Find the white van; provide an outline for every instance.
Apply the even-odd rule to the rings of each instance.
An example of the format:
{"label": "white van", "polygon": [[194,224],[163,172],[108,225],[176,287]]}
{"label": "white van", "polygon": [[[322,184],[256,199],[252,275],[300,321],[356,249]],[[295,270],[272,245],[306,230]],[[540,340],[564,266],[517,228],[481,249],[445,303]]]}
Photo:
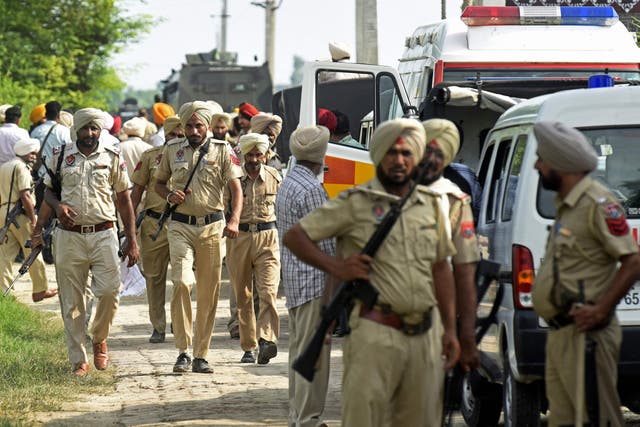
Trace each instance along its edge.
{"label": "white van", "polygon": [[[612,190],[625,210],[632,232],[637,241],[640,222],[640,138],[640,86],[621,86],[605,88],[571,90],[533,98],[511,108],[502,114],[487,136],[481,156],[479,178],[483,185],[483,200],[477,230],[485,255],[501,264],[500,280],[504,291],[496,320],[497,353],[491,355],[501,371],[488,376],[502,383],[505,426],[539,425],[540,412],[546,412],[543,381],[545,353],[546,327],[533,310],[531,295],[533,279],[542,259],[549,229],[554,219],[554,193],[545,190],[540,186],[538,173],[534,168],[537,144],[532,129],[536,121],[561,121],[582,131],[592,143],[600,157],[594,177]],[[640,287],[637,282],[618,306],[617,315],[624,331],[619,368],[619,389],[622,403],[634,412],[640,412]],[[496,402],[476,389],[461,404],[468,414],[483,410],[482,400]],[[495,405],[485,404],[484,409],[496,411]]]}

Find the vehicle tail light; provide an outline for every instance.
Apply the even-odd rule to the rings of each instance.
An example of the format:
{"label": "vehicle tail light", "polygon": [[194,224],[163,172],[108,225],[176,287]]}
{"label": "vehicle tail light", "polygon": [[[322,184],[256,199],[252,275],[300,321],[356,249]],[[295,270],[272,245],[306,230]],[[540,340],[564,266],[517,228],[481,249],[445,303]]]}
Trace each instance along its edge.
{"label": "vehicle tail light", "polygon": [[522,309],[533,309],[532,296],[532,289],[534,278],[534,266],[532,253],[527,247],[520,245],[513,245],[512,250],[512,281],[514,293],[514,303],[517,308]]}

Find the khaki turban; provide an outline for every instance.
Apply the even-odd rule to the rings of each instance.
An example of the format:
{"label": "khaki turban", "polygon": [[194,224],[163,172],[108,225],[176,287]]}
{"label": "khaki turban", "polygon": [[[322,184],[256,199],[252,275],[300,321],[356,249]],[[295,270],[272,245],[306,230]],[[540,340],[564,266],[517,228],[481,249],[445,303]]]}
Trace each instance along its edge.
{"label": "khaki turban", "polygon": [[176,129],[176,128],[181,126],[181,122],[179,117],[174,115],[175,116],[167,117],[164,122],[163,125],[165,136],[167,135]]}
{"label": "khaki turban", "polygon": [[131,136],[136,136],[140,138],[144,137],[147,124],[146,120],[140,117],[134,117],[127,121],[123,124],[122,129],[126,135]]}
{"label": "khaki turban", "polygon": [[537,153],[542,160],[551,168],[562,173],[576,173],[591,172],[596,168],[598,158],[595,151],[585,136],[579,131],[562,123],[556,122],[548,122],[542,121],[534,125],[534,134],[538,143]]}
{"label": "khaki turban", "polygon": [[224,111],[221,105],[215,101],[213,100],[207,100],[206,103],[209,104],[213,114],[216,114],[221,113]]}
{"label": "khaki turban", "polygon": [[406,144],[412,152],[416,160],[416,164],[423,158],[426,145],[426,139],[424,127],[419,121],[412,119],[401,118],[384,122],[376,129],[371,139],[370,148],[370,156],[374,164],[378,166],[386,154],[395,142]]}
{"label": "khaki turban", "polygon": [[239,145],[241,152],[243,156],[249,152],[255,147],[263,154],[265,154],[269,148],[269,140],[267,136],[262,134],[254,133],[249,133],[240,137],[239,141]]}
{"label": "khaki turban", "polygon": [[6,104],[2,105],[0,105],[0,123],[4,123],[5,121],[5,113],[8,108],[12,107],[12,105]]}
{"label": "khaki turban", "polygon": [[64,110],[60,112],[59,121],[60,124],[70,129],[73,125],[73,114]]}
{"label": "khaki turban", "polygon": [[104,129],[105,119],[104,113],[102,110],[94,108],[85,108],[77,111],[76,112],[73,117],[73,121],[74,123],[71,129],[71,138],[74,143],[77,139],[77,131],[83,127],[91,123],[95,123],[100,129]]}
{"label": "khaki turban", "polygon": [[329,130],[323,126],[307,126],[295,130],[291,135],[289,145],[291,153],[300,161],[307,161],[319,164],[322,164],[328,147],[328,143],[330,136]]}
{"label": "khaki turban", "polygon": [[427,145],[434,144],[444,153],[444,165],[445,167],[450,164],[460,148],[460,138],[459,133],[454,123],[445,119],[431,119],[423,122],[422,123],[426,133],[426,137]]}
{"label": "khaki turban", "polygon": [[30,153],[34,152],[38,152],[40,149],[40,142],[38,139],[30,138],[25,138],[16,142],[14,146],[14,151],[17,156],[24,156]]}
{"label": "khaki turban", "polygon": [[280,133],[282,129],[282,117],[268,113],[261,112],[251,118],[251,132],[260,133],[264,132],[268,128],[274,133],[277,138]]}
{"label": "khaki turban", "polygon": [[199,120],[208,125],[210,124],[211,118],[214,113],[212,105],[206,102],[202,101],[195,101],[191,102],[188,102],[182,105],[179,111],[178,115],[184,128],[186,126],[187,122],[194,116]]}
{"label": "khaki turban", "polygon": [[214,127],[219,120],[222,120],[225,124],[228,129],[232,129],[232,120],[230,115],[224,112],[220,112],[222,113],[217,113],[212,116],[211,123],[211,127]]}
{"label": "khaki turban", "polygon": [[153,117],[154,121],[157,126],[162,126],[167,117],[175,115],[174,109],[169,105],[165,103],[161,102],[157,102],[152,106],[153,113]]}
{"label": "khaki turban", "polygon": [[350,59],[351,55],[350,48],[349,46],[343,43],[339,42],[329,42],[329,49],[333,62],[335,62],[343,60]]}
{"label": "khaki turban", "polygon": [[105,111],[103,111],[104,116],[104,120],[103,129],[106,129],[110,131],[113,127],[115,123],[114,117],[109,113]]}

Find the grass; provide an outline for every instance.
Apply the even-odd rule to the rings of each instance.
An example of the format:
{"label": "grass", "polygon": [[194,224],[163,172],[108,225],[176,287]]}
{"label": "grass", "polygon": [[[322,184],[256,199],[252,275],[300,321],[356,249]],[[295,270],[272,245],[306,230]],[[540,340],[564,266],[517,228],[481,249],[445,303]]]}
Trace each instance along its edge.
{"label": "grass", "polygon": [[68,360],[62,321],[52,313],[38,312],[19,302],[13,296],[0,299],[0,427],[28,425],[33,412],[61,410],[63,402],[72,401],[79,396],[111,389],[115,381],[111,373],[92,370],[86,378],[73,377]]}

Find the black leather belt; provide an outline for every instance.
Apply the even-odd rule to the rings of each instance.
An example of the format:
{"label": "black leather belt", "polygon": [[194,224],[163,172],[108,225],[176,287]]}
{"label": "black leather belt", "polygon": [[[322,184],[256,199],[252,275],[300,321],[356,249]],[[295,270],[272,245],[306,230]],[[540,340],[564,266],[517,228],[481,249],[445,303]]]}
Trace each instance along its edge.
{"label": "black leather belt", "polygon": [[368,309],[363,304],[360,311],[360,317],[370,320],[375,322],[401,331],[405,334],[411,336],[423,334],[429,330],[431,326],[431,310],[422,314],[422,320],[417,323],[405,323],[403,316],[402,316],[388,309],[375,307]]}
{"label": "black leather belt", "polygon": [[149,209],[145,210],[145,215],[153,218],[158,219],[160,218],[162,214]]}
{"label": "black leather belt", "polygon": [[193,216],[181,214],[182,213],[173,212],[171,216],[172,220],[191,225],[202,226],[210,224],[219,221],[223,219],[223,211],[217,211],[204,216]]}
{"label": "black leather belt", "polygon": [[240,223],[238,227],[239,230],[245,232],[257,232],[276,228],[276,221],[261,223],[254,224],[248,223]]}

